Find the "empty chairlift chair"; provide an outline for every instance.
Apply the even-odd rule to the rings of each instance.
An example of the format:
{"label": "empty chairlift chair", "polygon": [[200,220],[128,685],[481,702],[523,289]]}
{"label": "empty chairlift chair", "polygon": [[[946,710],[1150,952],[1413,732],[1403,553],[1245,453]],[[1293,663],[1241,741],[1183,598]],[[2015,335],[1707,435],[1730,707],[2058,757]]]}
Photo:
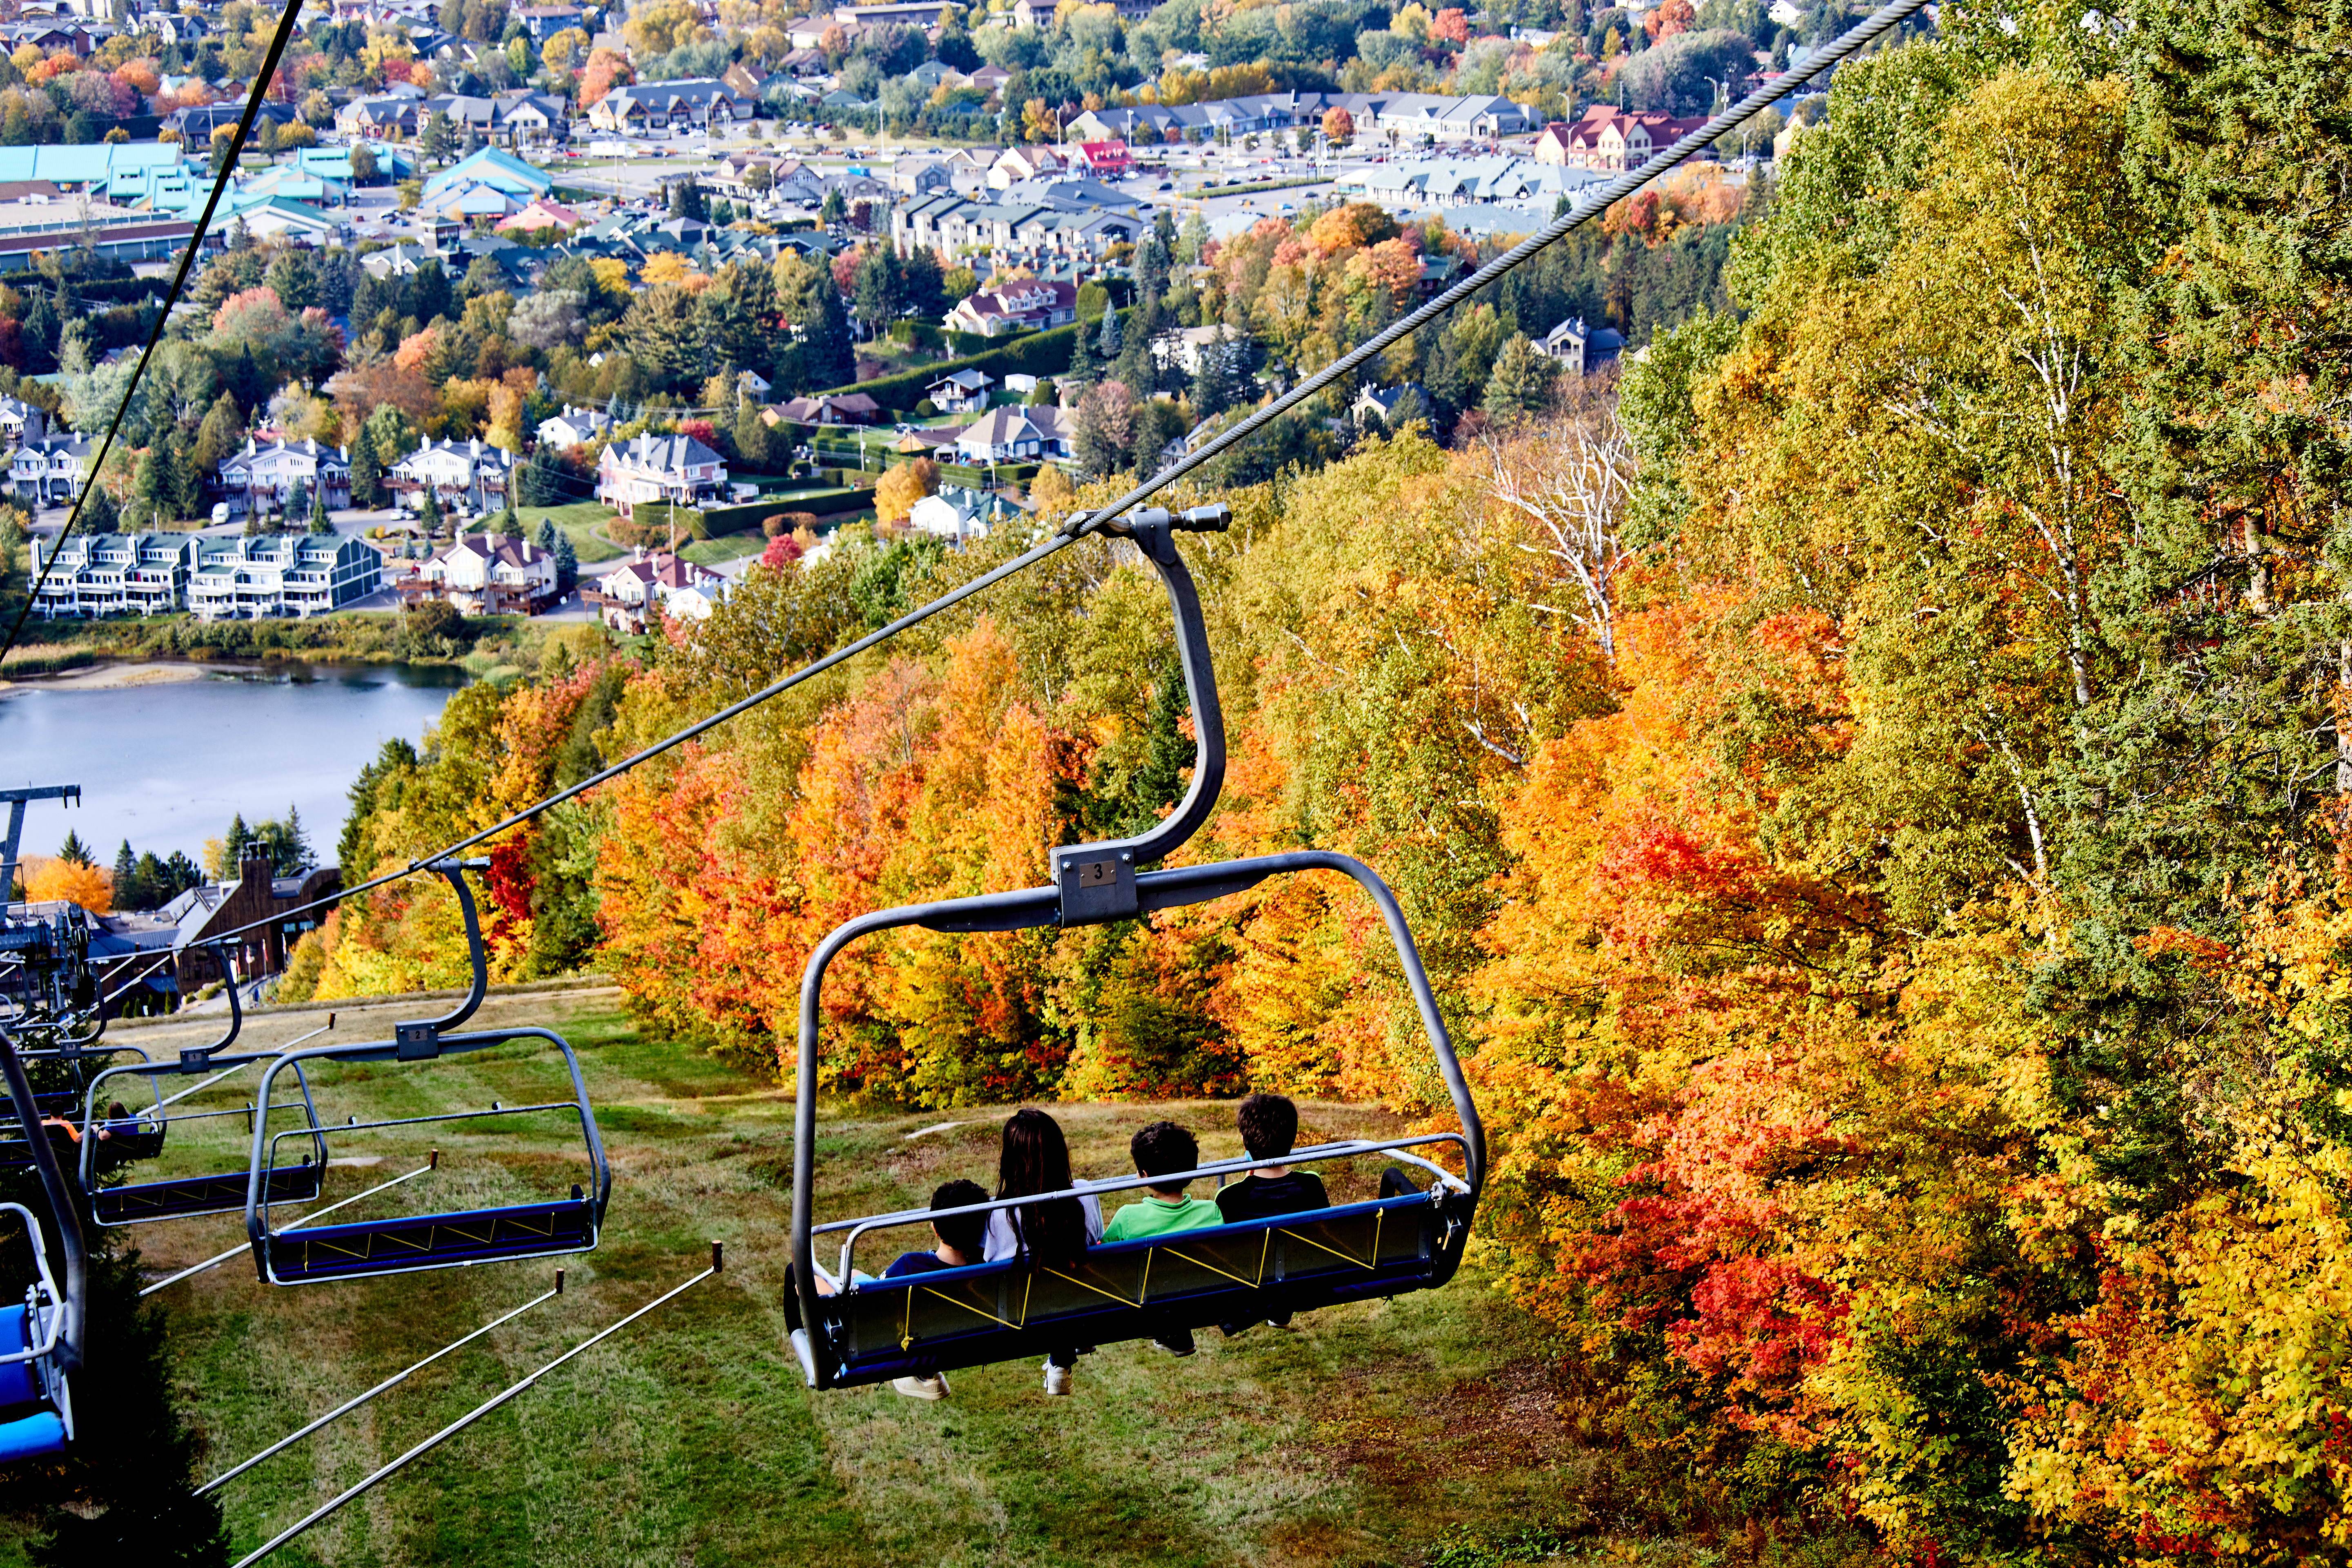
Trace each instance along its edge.
{"label": "empty chairlift chair", "polygon": [[588,1186],[573,1185],[568,1197],[450,1212],[416,1214],[331,1225],[279,1228],[272,1224],[268,1184],[279,1142],[303,1136],[257,1124],[252,1146],[246,1210],[257,1270],[268,1284],[291,1285],[588,1251],[595,1247],[611,1190],[609,1167],[576,1054],[562,1036],[539,1026],[455,1033],[479,1006],[487,988],[487,964],[475,905],[461,872],[487,862],[441,862],[430,868],[446,877],[459,901],[472,969],[471,992],[452,1013],[436,1020],[398,1025],[393,1040],[315,1047],[278,1057],[265,1069],[261,1086],[264,1104],[278,1075],[313,1063],[392,1064],[403,1070],[428,1074],[446,1058],[528,1039],[556,1047],[569,1074],[570,1097],[541,1103],[337,1124],[331,1130],[340,1141],[383,1130],[447,1124],[486,1124],[534,1114],[574,1114],[586,1155]]}
{"label": "empty chairlift chair", "polygon": [[[216,1110],[173,1109],[216,1082],[278,1060],[277,1053],[227,1054],[241,1032],[242,1016],[236,985],[227,986],[231,1019],[224,1035],[207,1047],[181,1052],[176,1061],[142,1061],[104,1068],[90,1079],[81,1108],[84,1118],[78,1158],[80,1182],[100,1224],[121,1226],[233,1212],[244,1207],[250,1184],[249,1162],[221,1154],[213,1169],[109,1186],[104,1176],[128,1161],[160,1156],[173,1123],[183,1125],[184,1134],[203,1131],[205,1123],[225,1121],[256,1129],[267,1124],[268,1109],[299,1113],[304,1125],[298,1158],[285,1159],[267,1173],[265,1186],[273,1203],[310,1202],[320,1195],[328,1151],[306,1075],[298,1063],[293,1072],[297,1096],[271,1107],[266,1094],[255,1104]],[[101,1113],[129,1081],[141,1083],[152,1104],[130,1117]],[[168,1096],[163,1091],[167,1081],[192,1077],[202,1080]],[[226,952],[215,944],[206,948],[225,976],[230,976]]]}
{"label": "empty chairlift chair", "polygon": [[[86,1256],[79,1213],[58,1163],[46,1143],[39,1142],[29,1162],[38,1174],[51,1214],[47,1226],[56,1233],[65,1279],[62,1287],[52,1268],[43,1220],[21,1204],[0,1204],[0,1210],[21,1223],[33,1251],[35,1279],[21,1304],[0,1308],[0,1464],[48,1457],[63,1452],[74,1436],[68,1378],[79,1367],[86,1308]],[[0,1035],[0,1078],[5,1078],[9,1101],[20,1123],[37,1122],[38,1111],[26,1073],[5,1033]]]}
{"label": "empty chairlift chair", "polygon": [[[1163,1335],[1169,1330],[1278,1317],[1345,1300],[1438,1287],[1453,1278],[1465,1247],[1484,1173],[1484,1131],[1398,900],[1371,868],[1342,854],[1307,851],[1169,869],[1143,870],[1187,840],[1207,817],[1223,782],[1223,734],[1203,622],[1193,584],[1175,548],[1174,532],[1225,528],[1222,506],[1174,516],[1158,510],[1136,513],[1124,530],[1160,576],[1171,603],[1196,733],[1196,764],[1188,794],[1166,820],[1134,838],[1055,850],[1055,886],[882,910],[845,922],[810,957],[802,988],[792,1226],[794,1289],[786,1301],[793,1342],[812,1387],[848,1386],[1044,1353],[1058,1347]],[[906,925],[954,933],[1099,924],[1230,896],[1279,874],[1334,870],[1356,881],[1379,909],[1461,1129],[1398,1140],[1328,1144],[1293,1152],[1292,1164],[1382,1153],[1432,1175],[1425,1191],[1088,1249],[1068,1267],[1034,1266],[1024,1258],[881,1281],[858,1277],[854,1248],[866,1233],[937,1218],[922,1210],[815,1224],[814,1184],[822,984],[828,964],[852,940]],[[836,1295],[819,1294],[815,1240],[840,1235]],[[971,1213],[1145,1184],[1140,1178],[971,1206]],[[1254,1161],[1213,1162],[1194,1176],[1242,1174]],[[1460,1160],[1458,1174],[1426,1157],[1450,1151]]]}

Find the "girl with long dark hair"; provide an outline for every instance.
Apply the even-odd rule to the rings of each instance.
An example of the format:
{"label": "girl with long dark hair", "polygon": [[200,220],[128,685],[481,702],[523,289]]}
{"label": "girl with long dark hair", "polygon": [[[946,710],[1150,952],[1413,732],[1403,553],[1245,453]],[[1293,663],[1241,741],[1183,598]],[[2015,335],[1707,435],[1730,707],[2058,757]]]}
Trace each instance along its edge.
{"label": "girl with long dark hair", "polygon": [[[1023,1205],[992,1214],[983,1253],[990,1262],[1022,1256],[1039,1268],[1068,1267],[1077,1261],[1087,1247],[1100,1242],[1104,1225],[1097,1199],[1084,1194]],[[1003,1199],[1067,1191],[1079,1184],[1073,1180],[1066,1142],[1057,1121],[1043,1111],[1024,1107],[1010,1117],[1003,1129],[997,1197]],[[1047,1394],[1069,1394],[1076,1353],[1075,1347],[1048,1353],[1043,1384]]]}

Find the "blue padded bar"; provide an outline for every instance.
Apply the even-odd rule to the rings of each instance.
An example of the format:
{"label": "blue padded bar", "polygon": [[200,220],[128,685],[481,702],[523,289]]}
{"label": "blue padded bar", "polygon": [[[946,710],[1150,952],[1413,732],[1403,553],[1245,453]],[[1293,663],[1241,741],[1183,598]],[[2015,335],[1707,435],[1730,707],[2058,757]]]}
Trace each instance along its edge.
{"label": "blue padded bar", "polygon": [[67,1435],[62,1418],[55,1413],[44,1412],[0,1425],[0,1464],[61,1454],[67,1448]]}
{"label": "blue padded bar", "polygon": [[[221,1213],[243,1208],[247,1199],[249,1177],[244,1171],[230,1173],[179,1178],[97,1190],[93,1194],[94,1214],[100,1223],[112,1225]],[[268,1202],[307,1202],[319,1196],[321,1168],[314,1164],[275,1168],[269,1174]]]}
{"label": "blue padded bar", "polygon": [[584,1197],[475,1211],[293,1229],[274,1234],[268,1242],[269,1276],[279,1284],[446,1267],[590,1249],[596,1240],[593,1205]]}

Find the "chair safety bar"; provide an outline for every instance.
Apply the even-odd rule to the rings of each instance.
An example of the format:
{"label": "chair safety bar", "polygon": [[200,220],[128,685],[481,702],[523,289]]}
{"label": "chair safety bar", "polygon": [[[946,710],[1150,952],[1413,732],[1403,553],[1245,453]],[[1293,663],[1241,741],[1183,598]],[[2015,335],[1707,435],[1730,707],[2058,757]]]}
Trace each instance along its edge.
{"label": "chair safety bar", "polygon": [[109,1187],[101,1183],[100,1164],[106,1142],[90,1131],[102,1124],[97,1110],[110,1080],[143,1077],[156,1095],[159,1144],[173,1121],[193,1121],[228,1116],[247,1116],[257,1136],[265,1129],[269,1112],[288,1109],[302,1113],[311,1150],[299,1164],[277,1165],[275,1149],[267,1183],[278,1202],[306,1202],[318,1198],[329,1152],[307,1075],[297,1062],[294,1074],[299,1099],[273,1102],[267,1075],[256,1103],[246,1108],[163,1116],[161,1081],[168,1078],[202,1078],[208,1084],[242,1068],[288,1060],[284,1053],[257,1053],[239,1058],[220,1058],[212,1052],[236,1034],[234,1026],[229,1036],[205,1050],[182,1052],[175,1059],[122,1064],[104,1069],[91,1079],[86,1094],[84,1135],[80,1142],[79,1180],[99,1222],[112,1226],[231,1212],[242,1206],[251,1173],[250,1163],[232,1170]]}
{"label": "chair safety bar", "polygon": [[[476,1051],[519,1040],[543,1040],[560,1050],[574,1092],[572,1100],[348,1124],[342,1131],[476,1121],[538,1111],[570,1110],[577,1113],[593,1178],[586,1193],[575,1185],[571,1199],[447,1213],[388,1217],[329,1226],[272,1226],[264,1177],[273,1165],[276,1142],[290,1134],[256,1125],[244,1208],[258,1275],[266,1283],[288,1285],[593,1250],[610,1195],[612,1173],[575,1051],[562,1037],[546,1028],[524,1027],[451,1034],[431,1026],[422,1037],[403,1024],[393,1040],[318,1047],[278,1056],[264,1071],[260,1096],[267,1101],[277,1074],[317,1061],[353,1063],[408,1062]],[[420,1042],[430,1046],[430,1058],[419,1058]]]}
{"label": "chair safety bar", "polygon": [[1353,1141],[1295,1150],[1276,1163],[1244,1157],[1206,1163],[1186,1172],[1092,1181],[1048,1194],[994,1200],[947,1209],[912,1209],[884,1215],[833,1222],[814,1227],[813,1234],[820,1236],[846,1230],[835,1280],[854,1279],[853,1250],[856,1242],[869,1232],[932,1222],[941,1218],[1024,1207],[1058,1197],[1084,1197],[1143,1187],[1181,1185],[1197,1180],[1246,1173],[1272,1163],[1295,1165],[1388,1152],[1434,1173],[1442,1184],[1466,1195],[1467,1184],[1433,1162],[1402,1152],[1408,1148],[1447,1143],[1466,1151],[1466,1142],[1458,1132],[1441,1132],[1392,1141]]}
{"label": "chair safety bar", "polygon": [[[950,933],[991,932],[1107,923],[1241,893],[1276,875],[1331,869],[1354,879],[1378,908],[1460,1125],[1465,1174],[1439,1201],[1446,1212],[1444,1242],[1423,1278],[1393,1286],[1401,1289],[1444,1283],[1457,1265],[1483,1181],[1486,1150],[1482,1124],[1401,905],[1385,882],[1360,860],[1329,851],[1309,850],[1192,867],[1145,870],[1182,845],[1212,812],[1224,773],[1225,742],[1205,626],[1193,581],[1175,545],[1176,531],[1216,531],[1230,525],[1226,509],[1215,505],[1173,516],[1159,508],[1133,512],[1121,526],[1168,592],[1194,726],[1195,761],[1191,788],[1169,817],[1140,837],[1053,850],[1054,886],[877,910],[845,921],[817,944],[803,971],[798,1037],[791,1239],[796,1317],[818,1334],[830,1323],[817,1291],[814,1243],[815,1121],[823,1023],[822,993],[826,968],[848,943],[874,932],[912,926]],[[850,1368],[826,1347],[811,1345],[802,1352],[814,1387],[827,1387],[850,1375]]]}

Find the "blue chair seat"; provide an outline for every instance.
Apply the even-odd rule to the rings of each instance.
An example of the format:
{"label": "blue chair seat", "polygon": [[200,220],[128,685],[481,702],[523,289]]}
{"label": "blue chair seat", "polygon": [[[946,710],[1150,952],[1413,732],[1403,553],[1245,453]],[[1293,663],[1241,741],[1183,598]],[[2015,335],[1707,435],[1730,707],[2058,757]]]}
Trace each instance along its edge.
{"label": "blue chair seat", "polygon": [[[1468,1227],[1455,1223],[1451,1204],[1413,1194],[1092,1247],[1068,1268],[1039,1268],[1017,1259],[868,1282],[823,1301],[824,1319],[806,1338],[810,1353],[827,1363],[832,1385],[853,1385],[1029,1356],[1074,1344],[1103,1344],[1224,1322],[1249,1322],[1370,1296],[1387,1296],[1443,1285],[1457,1268]],[[796,1321],[796,1298],[788,1292],[788,1313]]]}
{"label": "blue chair seat", "polygon": [[[37,1401],[44,1396],[31,1362],[0,1363],[0,1408]],[[0,1310],[0,1354],[15,1354],[30,1348],[28,1310],[23,1303]]]}
{"label": "blue chair seat", "polygon": [[[231,1173],[178,1178],[96,1190],[92,1197],[94,1213],[101,1224],[116,1225],[242,1210],[247,1195],[249,1175],[242,1171]],[[321,1167],[310,1164],[275,1168],[268,1177],[268,1203],[307,1202],[319,1196]]]}
{"label": "blue chair seat", "polygon": [[268,1237],[263,1260],[265,1278],[279,1284],[459,1266],[589,1250],[596,1244],[596,1218],[590,1200],[574,1198],[512,1206],[285,1230]]}
{"label": "blue chair seat", "polygon": [[26,1459],[53,1456],[64,1452],[68,1445],[66,1429],[60,1415],[46,1411],[0,1425],[0,1465]]}

